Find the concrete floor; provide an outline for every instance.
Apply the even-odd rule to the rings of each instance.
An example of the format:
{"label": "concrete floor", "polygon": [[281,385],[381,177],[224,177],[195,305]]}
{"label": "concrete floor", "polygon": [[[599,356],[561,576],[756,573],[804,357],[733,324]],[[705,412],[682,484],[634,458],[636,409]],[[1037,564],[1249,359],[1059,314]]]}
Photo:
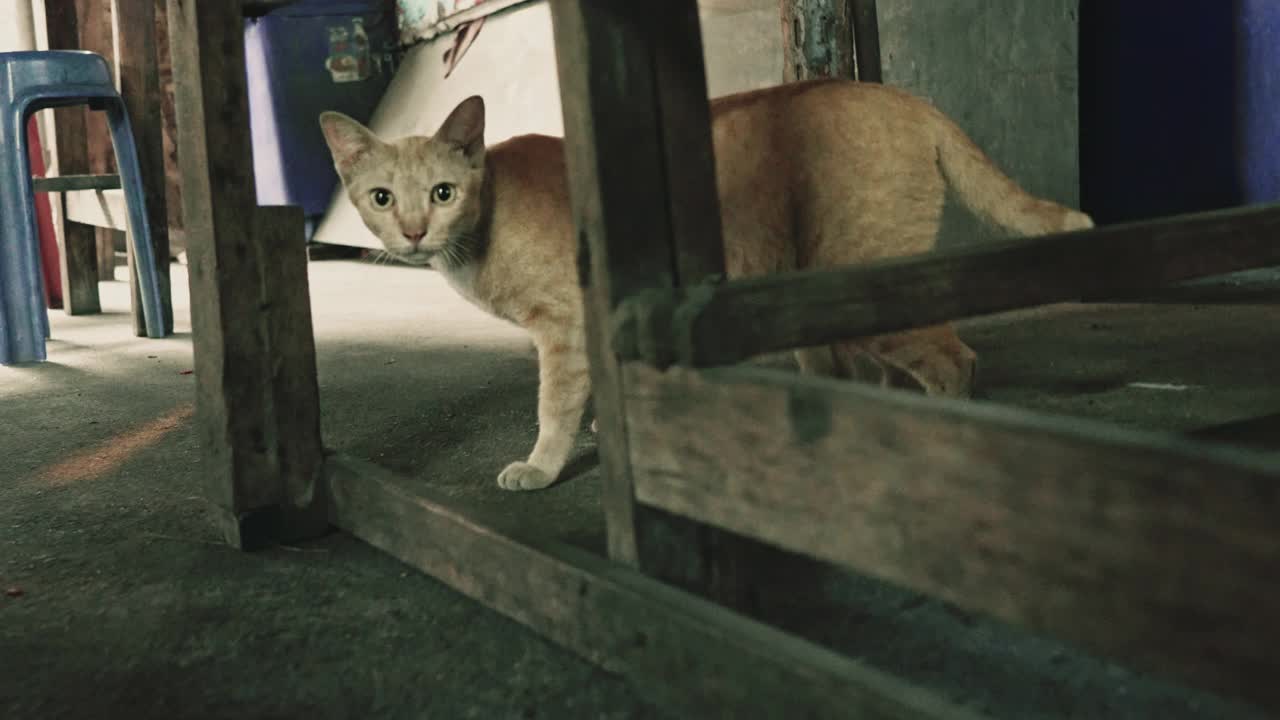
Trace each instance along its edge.
{"label": "concrete floor", "polygon": [[[0,608],[0,717],[81,718],[421,718],[667,718],[628,685],[353,539],[338,534],[310,544],[245,555],[220,546],[200,495],[198,451],[190,423],[193,382],[185,271],[174,266],[177,336],[157,342],[131,337],[124,283],[103,283],[104,316],[74,318],[54,312],[50,363],[0,372]],[[520,525],[598,551],[602,535],[589,436],[581,439],[577,477],[542,493],[514,495],[497,490],[492,478],[506,462],[525,454],[535,435],[536,358],[522,333],[469,307],[432,272],[361,262],[312,262],[311,278],[327,445],[371,459]],[[1052,308],[970,322],[963,332],[983,357],[983,378],[988,399],[1137,426],[1182,431],[1273,412],[1280,407],[1280,389],[1269,381],[1280,334],[1257,331],[1276,327],[1274,304],[1226,307],[1183,305]],[[804,634],[931,687],[998,718],[1248,718],[1262,714],[1181,689],[863,578],[843,576],[823,593],[849,601],[840,609],[792,593],[790,625]]]}

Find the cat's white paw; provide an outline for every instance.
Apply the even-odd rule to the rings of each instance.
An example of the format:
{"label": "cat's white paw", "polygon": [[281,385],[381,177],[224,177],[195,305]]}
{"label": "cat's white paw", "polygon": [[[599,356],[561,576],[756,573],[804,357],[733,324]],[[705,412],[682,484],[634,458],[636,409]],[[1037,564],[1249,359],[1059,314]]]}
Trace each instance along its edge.
{"label": "cat's white paw", "polygon": [[504,469],[498,476],[498,485],[503,489],[515,491],[543,489],[550,485],[554,479],[546,473],[538,468],[525,462],[513,462]]}
{"label": "cat's white paw", "polygon": [[597,420],[593,418],[590,428],[591,434],[598,434],[598,429]]}

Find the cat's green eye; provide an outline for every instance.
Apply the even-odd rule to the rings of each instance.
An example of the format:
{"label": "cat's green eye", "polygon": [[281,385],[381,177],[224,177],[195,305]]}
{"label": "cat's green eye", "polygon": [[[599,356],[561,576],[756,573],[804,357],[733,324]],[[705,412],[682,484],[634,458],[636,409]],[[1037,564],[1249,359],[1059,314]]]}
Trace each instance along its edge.
{"label": "cat's green eye", "polygon": [[436,184],[431,193],[433,201],[440,203],[446,203],[452,200],[455,194],[454,186],[447,183]]}
{"label": "cat's green eye", "polygon": [[369,193],[372,200],[376,207],[384,209],[391,206],[394,200],[393,194],[388,190],[384,188],[376,188]]}

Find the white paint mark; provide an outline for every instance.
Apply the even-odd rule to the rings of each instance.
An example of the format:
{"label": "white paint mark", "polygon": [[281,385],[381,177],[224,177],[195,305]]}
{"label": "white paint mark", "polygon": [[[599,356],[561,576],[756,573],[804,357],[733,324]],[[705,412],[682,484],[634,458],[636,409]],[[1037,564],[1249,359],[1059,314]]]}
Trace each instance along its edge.
{"label": "white paint mark", "polygon": [[1167,383],[1145,382],[1133,382],[1127,386],[1132,388],[1163,391],[1181,392],[1198,386]]}

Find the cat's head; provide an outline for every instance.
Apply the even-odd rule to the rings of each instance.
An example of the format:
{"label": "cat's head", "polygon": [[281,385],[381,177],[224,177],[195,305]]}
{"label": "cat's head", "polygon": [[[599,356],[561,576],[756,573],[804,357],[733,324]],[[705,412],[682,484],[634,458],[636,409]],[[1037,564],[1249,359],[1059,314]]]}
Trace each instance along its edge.
{"label": "cat's head", "polygon": [[433,137],[412,136],[391,142],[383,141],[358,122],[338,112],[321,113],[320,123],[343,186],[366,226],[380,239],[387,251],[408,263],[420,265],[455,266],[466,262],[474,248],[475,234],[482,217],[485,149],[483,137],[485,113],[483,100],[476,95],[458,104]]}

